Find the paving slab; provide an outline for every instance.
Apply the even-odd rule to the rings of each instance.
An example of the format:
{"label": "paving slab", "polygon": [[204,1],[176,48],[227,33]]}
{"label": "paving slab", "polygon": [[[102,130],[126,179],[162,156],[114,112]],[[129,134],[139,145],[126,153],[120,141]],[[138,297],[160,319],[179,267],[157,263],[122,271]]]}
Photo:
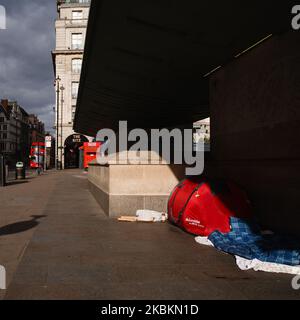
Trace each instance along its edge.
{"label": "paving slab", "polygon": [[[219,252],[212,248],[198,245],[192,236],[167,223],[163,224],[121,223],[107,217],[89,191],[86,174],[78,170],[54,172],[33,179],[27,184],[11,186],[0,191],[1,206],[0,237],[0,263],[7,267],[9,276],[8,289],[2,292],[0,298],[15,300],[44,299],[175,299],[183,300],[190,299],[300,299],[300,291],[293,290],[291,286],[292,275],[273,274],[250,271],[242,271],[237,268],[233,257]],[[1,229],[8,224],[21,222],[20,233],[1,235]],[[33,215],[43,216],[34,221]]]}

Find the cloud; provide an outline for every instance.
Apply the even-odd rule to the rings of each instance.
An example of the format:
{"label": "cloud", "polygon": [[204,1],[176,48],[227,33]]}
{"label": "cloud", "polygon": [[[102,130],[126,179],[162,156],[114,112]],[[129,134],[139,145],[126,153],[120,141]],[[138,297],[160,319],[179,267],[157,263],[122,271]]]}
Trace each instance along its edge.
{"label": "cloud", "polygon": [[55,94],[53,84],[54,75],[52,63],[51,52],[55,46],[55,36],[56,2],[55,0],[0,0],[0,4],[6,8],[7,20],[7,30],[0,30],[0,97],[18,101],[21,106],[29,113],[35,113],[45,122],[47,131],[52,128],[54,119],[53,108],[55,101]]}

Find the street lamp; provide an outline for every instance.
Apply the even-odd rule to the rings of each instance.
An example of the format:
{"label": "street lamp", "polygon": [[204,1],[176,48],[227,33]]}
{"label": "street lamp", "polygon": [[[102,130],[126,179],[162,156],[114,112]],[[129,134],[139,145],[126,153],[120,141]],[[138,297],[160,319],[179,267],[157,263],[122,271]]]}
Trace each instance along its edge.
{"label": "street lamp", "polygon": [[59,106],[60,98],[59,100],[60,86],[59,88],[60,82],[61,80],[59,76],[55,79],[56,91],[56,100],[57,98],[56,107],[56,127],[56,163],[55,165],[57,170],[59,169],[59,165],[58,148],[59,130]]}
{"label": "street lamp", "polygon": [[60,148],[60,170],[64,169],[63,168],[63,110],[64,98],[63,94],[65,89],[64,86],[62,86],[60,87],[61,95],[61,121],[60,125],[61,125]]}
{"label": "street lamp", "polygon": [[18,121],[17,106],[14,106],[13,113],[12,112],[13,118],[15,121],[15,130],[16,128],[15,135],[16,140],[15,142],[16,146],[15,144],[15,158],[17,163],[18,161]]}

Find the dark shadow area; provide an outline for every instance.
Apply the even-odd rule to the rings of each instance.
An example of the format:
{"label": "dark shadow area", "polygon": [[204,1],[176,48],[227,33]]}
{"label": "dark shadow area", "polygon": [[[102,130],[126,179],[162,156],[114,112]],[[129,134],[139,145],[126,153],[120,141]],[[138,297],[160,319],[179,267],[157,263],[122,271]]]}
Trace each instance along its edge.
{"label": "dark shadow area", "polygon": [[45,215],[33,215],[31,220],[18,222],[1,227],[0,228],[0,236],[1,236],[20,233],[36,227],[39,223],[38,219],[46,217]]}
{"label": "dark shadow area", "polygon": [[27,179],[25,180],[20,180],[8,181],[6,185],[7,186],[19,185],[20,184],[28,183],[30,181],[27,181]]}

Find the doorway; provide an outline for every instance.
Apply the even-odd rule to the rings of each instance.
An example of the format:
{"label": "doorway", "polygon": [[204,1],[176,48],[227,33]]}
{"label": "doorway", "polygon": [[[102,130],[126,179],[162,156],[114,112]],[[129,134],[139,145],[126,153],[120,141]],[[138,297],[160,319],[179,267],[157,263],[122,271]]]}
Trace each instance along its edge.
{"label": "doorway", "polygon": [[83,135],[78,134],[74,134],[70,136],[65,140],[64,152],[65,168],[66,169],[70,169],[79,168],[80,160],[80,148],[83,146],[84,142],[88,142],[88,139]]}

